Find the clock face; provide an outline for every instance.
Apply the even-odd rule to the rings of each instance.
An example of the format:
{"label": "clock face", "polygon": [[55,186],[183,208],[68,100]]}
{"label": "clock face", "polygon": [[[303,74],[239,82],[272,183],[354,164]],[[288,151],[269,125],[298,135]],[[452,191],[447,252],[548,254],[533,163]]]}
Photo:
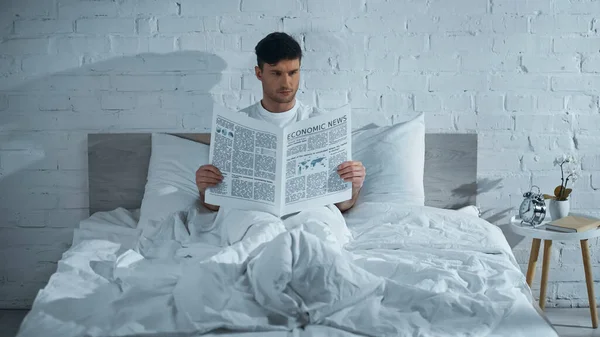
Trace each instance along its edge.
{"label": "clock face", "polygon": [[521,204],[519,209],[519,213],[521,217],[522,220],[526,222],[530,222],[534,217],[534,206],[531,200],[529,199],[525,199]]}

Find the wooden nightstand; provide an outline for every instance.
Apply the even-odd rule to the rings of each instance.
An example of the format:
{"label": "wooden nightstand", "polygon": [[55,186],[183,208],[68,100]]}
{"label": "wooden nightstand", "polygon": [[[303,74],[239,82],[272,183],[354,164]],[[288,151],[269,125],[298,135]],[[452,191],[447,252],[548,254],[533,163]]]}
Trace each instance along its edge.
{"label": "wooden nightstand", "polygon": [[[544,240],[544,250],[539,305],[543,311],[545,306],[547,284],[550,265],[550,255],[553,240],[563,241],[576,240],[580,241],[587,288],[588,297],[593,328],[598,328],[598,317],[594,292],[594,287],[588,243],[588,239],[594,238],[600,236],[600,229],[590,230],[578,233],[568,233],[546,230],[545,225],[535,227],[525,224],[521,224],[521,220],[514,216],[510,219],[510,228],[515,233],[532,239],[532,245],[526,278],[527,282],[530,287],[534,278],[536,263],[537,263],[541,241]],[[548,223],[548,220],[543,223]]]}

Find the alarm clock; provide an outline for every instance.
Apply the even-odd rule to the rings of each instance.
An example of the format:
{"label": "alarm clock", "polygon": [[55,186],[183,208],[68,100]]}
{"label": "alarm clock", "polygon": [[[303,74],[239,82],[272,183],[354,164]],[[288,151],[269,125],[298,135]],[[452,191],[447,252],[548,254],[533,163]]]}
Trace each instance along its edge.
{"label": "alarm clock", "polygon": [[523,194],[524,199],[521,204],[519,208],[519,215],[523,223],[525,223],[533,226],[537,226],[541,224],[545,217],[546,213],[546,207],[543,195],[539,193],[540,189],[536,186],[532,186],[532,191],[534,187],[538,189],[538,193],[534,193],[530,191]]}

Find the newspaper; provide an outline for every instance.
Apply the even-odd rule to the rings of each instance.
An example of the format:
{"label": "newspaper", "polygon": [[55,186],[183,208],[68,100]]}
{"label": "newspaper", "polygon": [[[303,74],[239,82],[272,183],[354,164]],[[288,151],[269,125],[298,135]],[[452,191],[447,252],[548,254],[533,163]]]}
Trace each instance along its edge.
{"label": "newspaper", "polygon": [[303,209],[335,203],[351,199],[351,183],[342,181],[337,172],[338,164],[351,159],[351,138],[350,109],[348,105],[323,115],[296,122],[283,128],[231,111],[214,112],[212,125],[209,162],[220,170],[223,176],[223,181],[213,188],[208,188],[205,194],[205,203],[240,209],[260,210],[281,216],[299,211]]}

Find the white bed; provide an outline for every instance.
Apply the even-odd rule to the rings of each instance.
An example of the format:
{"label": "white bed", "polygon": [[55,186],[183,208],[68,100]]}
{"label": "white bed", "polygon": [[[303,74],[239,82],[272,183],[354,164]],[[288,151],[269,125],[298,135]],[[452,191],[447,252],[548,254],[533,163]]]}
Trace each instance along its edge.
{"label": "white bed", "polygon": [[[348,247],[357,265],[374,274],[396,283],[393,289],[413,291],[398,293],[390,301],[397,309],[412,312],[420,311],[428,324],[424,326],[416,316],[408,315],[405,322],[394,322],[394,326],[405,327],[396,336],[558,336],[553,328],[538,312],[524,278],[501,231],[497,227],[467,213],[428,207],[408,207],[384,202],[362,204],[346,218],[355,240]],[[187,325],[177,323],[184,314],[175,307],[172,292],[179,276],[186,272],[180,268],[186,256],[193,255],[198,261],[220,249],[212,244],[218,234],[214,232],[202,233],[212,214],[196,213],[188,223],[190,234],[183,227],[185,221],[176,223],[172,231],[160,231],[144,249],[157,258],[134,262],[127,267],[127,259],[139,257],[130,250],[135,247],[140,231],[135,228],[138,214],[121,208],[108,212],[99,212],[83,222],[75,232],[73,245],[64,255],[46,287],[40,291],[30,312],[24,319],[18,336],[159,336],[194,335],[186,332]],[[289,331],[280,331],[228,334],[234,336],[357,336],[344,329],[320,325],[309,325]],[[192,299],[196,289],[187,289]]]}
{"label": "white bed", "polygon": [[[216,214],[196,205],[197,193],[192,176],[198,162],[183,162],[190,158],[173,152],[184,147],[183,153],[200,153],[198,145],[152,135],[152,156],[141,207],[133,212],[119,206],[97,212],[81,223],[74,233],[73,244],[64,254],[46,287],[39,292],[17,336],[236,336],[473,336],[550,337],[558,335],[537,306],[508,244],[499,228],[469,212],[426,206],[423,187],[424,151],[424,127],[422,115],[418,121],[384,130],[377,129],[352,135],[359,145],[353,148],[353,155],[367,165],[367,180],[359,203],[344,215],[352,239],[341,251],[304,230],[281,231],[277,224],[267,223],[262,231],[231,246],[221,248],[221,232],[214,224]],[[459,177],[464,170],[445,173]],[[365,143],[377,137],[375,145]],[[412,146],[398,146],[408,140]],[[106,194],[96,199],[106,201]]]}

